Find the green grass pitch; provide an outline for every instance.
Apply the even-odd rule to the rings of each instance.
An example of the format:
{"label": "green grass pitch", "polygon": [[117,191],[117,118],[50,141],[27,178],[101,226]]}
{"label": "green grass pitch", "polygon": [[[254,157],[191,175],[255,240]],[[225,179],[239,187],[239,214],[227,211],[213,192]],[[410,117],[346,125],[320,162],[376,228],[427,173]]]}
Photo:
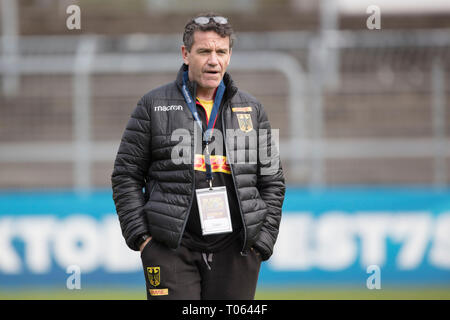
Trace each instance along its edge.
{"label": "green grass pitch", "polygon": [[[367,300],[377,299],[390,300],[425,300],[430,299],[437,300],[441,299],[450,300],[450,288],[445,287],[435,288],[404,288],[382,288],[378,290],[371,290],[363,288],[356,289],[352,288],[343,289],[335,288],[264,288],[258,289],[256,294],[255,299],[260,300]],[[10,289],[0,289],[0,299],[16,299],[27,300],[31,299],[54,300],[70,300],[74,299],[93,300],[141,300],[146,299],[145,293],[140,289],[108,288],[93,288],[76,290],[60,289]]]}

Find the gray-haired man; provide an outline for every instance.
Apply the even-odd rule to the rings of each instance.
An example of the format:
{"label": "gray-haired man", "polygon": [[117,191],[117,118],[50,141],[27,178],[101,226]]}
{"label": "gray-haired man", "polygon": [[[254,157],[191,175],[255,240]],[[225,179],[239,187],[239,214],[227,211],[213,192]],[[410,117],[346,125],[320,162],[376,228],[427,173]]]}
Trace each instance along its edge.
{"label": "gray-haired man", "polygon": [[[271,256],[278,233],[285,190],[284,179],[277,148],[272,143],[270,125],[263,107],[254,97],[238,89],[226,70],[230,62],[234,35],[227,18],[213,14],[204,14],[194,18],[186,25],[181,49],[183,64],[175,81],[153,90],[142,97],[133,113],[124,133],[115,163],[112,177],[113,195],[123,234],[129,247],[134,250],[140,250],[145,275],[148,299],[254,299],[261,261]],[[234,143],[236,137],[246,136],[254,142]],[[173,138],[180,129],[187,133],[188,139]],[[277,165],[274,169],[272,161],[262,161],[261,155],[269,155]],[[178,156],[187,161],[174,161],[174,154]],[[199,131],[201,135],[200,143],[194,138]]]}

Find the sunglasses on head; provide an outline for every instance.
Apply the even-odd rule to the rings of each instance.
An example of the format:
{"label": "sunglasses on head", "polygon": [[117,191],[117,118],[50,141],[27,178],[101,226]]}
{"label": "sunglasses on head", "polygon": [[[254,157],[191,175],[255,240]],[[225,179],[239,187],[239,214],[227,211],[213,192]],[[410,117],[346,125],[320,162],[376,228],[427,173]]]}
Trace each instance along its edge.
{"label": "sunglasses on head", "polygon": [[194,19],[194,22],[199,25],[205,25],[209,23],[212,18],[216,23],[221,24],[227,24],[228,22],[227,18],[221,16],[207,17],[201,16],[203,17],[198,17]]}

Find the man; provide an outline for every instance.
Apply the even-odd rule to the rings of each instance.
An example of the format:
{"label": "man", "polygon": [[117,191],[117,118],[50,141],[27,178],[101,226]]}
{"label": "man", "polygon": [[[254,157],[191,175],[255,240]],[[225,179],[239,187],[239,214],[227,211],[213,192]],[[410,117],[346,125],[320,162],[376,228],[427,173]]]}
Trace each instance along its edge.
{"label": "man", "polygon": [[128,123],[119,148],[112,176],[113,195],[124,238],[131,249],[140,250],[145,276],[148,299],[254,299],[261,260],[269,260],[277,237],[285,191],[284,178],[278,154],[267,117],[261,104],[252,96],[239,90],[226,71],[230,61],[234,36],[232,29],[226,18],[212,14],[195,17],[186,25],[181,49],[183,64],[175,81],[151,91],[141,98]]}

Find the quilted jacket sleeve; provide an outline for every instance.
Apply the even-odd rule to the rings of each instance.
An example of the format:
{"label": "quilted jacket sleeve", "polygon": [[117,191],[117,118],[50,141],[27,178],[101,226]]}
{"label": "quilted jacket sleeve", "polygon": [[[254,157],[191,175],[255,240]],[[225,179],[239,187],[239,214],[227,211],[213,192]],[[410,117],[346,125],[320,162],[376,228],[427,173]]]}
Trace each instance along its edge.
{"label": "quilted jacket sleeve", "polygon": [[146,201],[143,191],[145,184],[145,180],[151,159],[150,143],[151,139],[150,120],[150,116],[145,104],[145,100],[143,97],[138,103],[130,118],[123,134],[114,165],[114,169],[111,177],[114,200],[122,232],[128,246],[133,250],[140,250],[135,245],[138,236],[144,233],[149,234],[143,208]]}
{"label": "quilted jacket sleeve", "polygon": [[263,260],[267,260],[272,255],[274,246],[277,238],[282,214],[282,209],[285,193],[285,181],[279,155],[278,138],[278,131],[272,130],[266,114],[261,105],[258,117],[259,124],[258,141],[258,169],[257,184],[261,197],[268,207],[268,212],[254,247],[261,253]]}

